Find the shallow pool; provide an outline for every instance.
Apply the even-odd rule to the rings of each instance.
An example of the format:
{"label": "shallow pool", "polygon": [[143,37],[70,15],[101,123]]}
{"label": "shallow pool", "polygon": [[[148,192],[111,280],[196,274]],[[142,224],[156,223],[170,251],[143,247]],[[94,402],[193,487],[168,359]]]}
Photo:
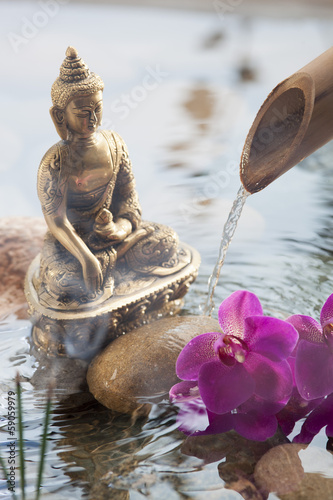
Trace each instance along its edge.
{"label": "shallow pool", "polygon": [[[68,45],[75,45],[90,68],[104,78],[104,127],[115,129],[124,137],[129,148],[145,218],[167,224],[176,229],[181,239],[200,250],[202,260],[199,276],[186,298],[183,314],[199,315],[206,300],[208,279],[216,261],[222,229],[239,186],[238,163],[246,134],[260,105],[275,85],[331,46],[333,41],[333,18],[295,17],[252,15],[237,8],[222,19],[215,10],[194,11],[61,3],[55,15],[29,37],[24,36],[24,22],[33,23],[41,3],[2,2],[0,30],[4,43],[1,68],[2,84],[0,216],[41,215],[35,187],[38,164],[46,150],[58,140],[48,113],[51,104],[49,93]],[[136,421],[127,416],[116,415],[98,404],[85,392],[55,402],[50,431],[43,487],[44,498],[182,499],[209,499],[263,498],[249,495],[253,464],[267,450],[234,437],[221,436],[214,441],[192,444],[177,430],[176,413],[167,403],[154,407],[148,419]],[[297,312],[318,318],[323,303],[332,292],[333,246],[333,144],[329,144],[261,192],[248,198],[234,239],[229,249],[216,292],[216,305],[237,288],[255,292],[263,305],[265,314],[284,318]],[[32,494],[35,484],[45,395],[29,383],[39,364],[29,352],[30,323],[11,316],[1,323],[0,369],[1,379],[2,446],[7,444],[7,392],[15,389],[14,381],[17,370],[22,376],[28,493]],[[323,430],[302,454],[302,466],[306,474],[333,481],[333,459],[326,447],[327,439]],[[1,481],[0,497],[8,497],[7,485]],[[145,88],[146,75],[152,75],[154,85]],[[15,44],[11,32],[25,39]],[[268,446],[285,442],[281,435]],[[289,439],[300,431],[301,421]]]}

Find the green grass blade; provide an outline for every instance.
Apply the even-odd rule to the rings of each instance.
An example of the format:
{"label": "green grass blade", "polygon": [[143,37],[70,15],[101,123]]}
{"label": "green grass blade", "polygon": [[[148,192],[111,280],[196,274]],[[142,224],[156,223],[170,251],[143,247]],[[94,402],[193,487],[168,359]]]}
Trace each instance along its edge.
{"label": "green grass blade", "polygon": [[25,468],[24,451],[23,428],[22,400],[21,387],[19,379],[19,375],[18,372],[16,377],[17,397],[18,419],[19,444],[19,451],[20,467],[21,489],[21,494],[22,500],[25,500]]}
{"label": "green grass blade", "polygon": [[48,395],[45,413],[44,427],[41,442],[40,460],[39,465],[39,469],[36,488],[37,490],[36,500],[39,500],[40,496],[40,491],[42,480],[46,451],[47,437],[50,419],[51,414],[52,402],[52,394],[53,388],[50,384]]}

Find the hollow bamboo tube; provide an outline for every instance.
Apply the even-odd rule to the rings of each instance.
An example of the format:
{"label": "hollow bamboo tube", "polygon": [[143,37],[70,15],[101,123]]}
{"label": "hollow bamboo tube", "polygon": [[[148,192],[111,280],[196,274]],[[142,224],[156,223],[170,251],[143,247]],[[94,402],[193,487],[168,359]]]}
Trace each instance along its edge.
{"label": "hollow bamboo tube", "polygon": [[331,48],[275,87],[264,102],[257,115],[247,136],[241,157],[240,168],[240,175],[242,184],[248,192],[253,193],[260,191],[273,181],[333,138],[333,46]]}

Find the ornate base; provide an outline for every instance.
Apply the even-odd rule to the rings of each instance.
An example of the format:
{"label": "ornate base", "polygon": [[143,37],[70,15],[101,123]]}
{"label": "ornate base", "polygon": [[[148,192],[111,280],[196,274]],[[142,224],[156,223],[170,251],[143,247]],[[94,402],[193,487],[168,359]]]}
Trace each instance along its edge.
{"label": "ornate base", "polygon": [[34,324],[32,338],[35,347],[51,355],[64,356],[85,359],[91,358],[113,340],[119,336],[137,327],[165,316],[177,313],[181,308],[183,303],[182,299],[187,292],[190,285],[196,278],[200,261],[199,253],[188,245],[180,244],[180,252],[183,252],[186,263],[182,269],[162,277],[149,275],[142,275],[132,272],[119,271],[113,296],[105,301],[87,309],[65,310],[47,308],[40,304],[33,282],[34,275],[39,268],[39,255],[34,259],[29,268],[25,283],[25,293],[30,309],[31,319]]}

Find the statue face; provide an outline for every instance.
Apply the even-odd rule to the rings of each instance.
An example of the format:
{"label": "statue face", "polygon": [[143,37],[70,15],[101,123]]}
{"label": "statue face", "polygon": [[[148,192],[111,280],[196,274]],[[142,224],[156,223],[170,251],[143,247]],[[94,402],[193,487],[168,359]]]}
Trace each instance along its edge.
{"label": "statue face", "polygon": [[98,91],[93,94],[85,96],[73,98],[67,105],[65,111],[65,119],[68,130],[75,134],[79,135],[83,137],[88,137],[93,134],[101,123],[103,106],[102,97],[102,91]]}

